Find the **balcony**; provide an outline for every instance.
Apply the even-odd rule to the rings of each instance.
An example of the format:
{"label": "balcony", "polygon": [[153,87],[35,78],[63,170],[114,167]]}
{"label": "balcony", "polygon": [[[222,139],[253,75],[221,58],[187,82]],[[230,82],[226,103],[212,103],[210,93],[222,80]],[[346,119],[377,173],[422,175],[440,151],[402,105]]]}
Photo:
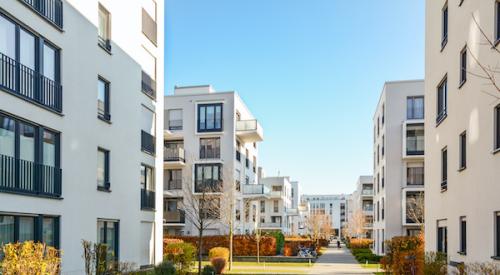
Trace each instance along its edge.
{"label": "balcony", "polygon": [[142,130],[141,131],[141,150],[145,152],[150,154],[155,155],[155,137],[152,135]]}
{"label": "balcony", "polygon": [[142,71],[142,90],[145,94],[154,99],[156,98],[156,84],[155,80],[150,77],[146,72]]}
{"label": "balcony", "polygon": [[236,135],[244,142],[258,142],[263,140],[263,130],[257,120],[253,119],[254,120],[244,120],[236,121]]}
{"label": "balcony", "polygon": [[170,180],[164,183],[164,189],[165,191],[172,190],[182,190],[183,184],[181,179],[176,179],[174,180]]}
{"label": "balcony", "polygon": [[242,186],[242,192],[244,197],[249,198],[266,198],[269,196],[270,190],[268,187],[262,184],[245,184],[240,186]]}
{"label": "balcony", "polygon": [[15,193],[38,196],[57,198],[61,197],[61,178],[62,170],[59,168],[49,166],[29,161],[18,159],[8,156],[0,155],[0,192]]}
{"label": "balcony", "polygon": [[168,130],[171,131],[178,131],[183,130],[183,120],[181,119],[177,120],[168,120]]}
{"label": "balcony", "polygon": [[223,190],[223,184],[222,180],[210,180],[204,179],[206,180],[197,180],[195,183],[195,193],[204,193],[202,192],[209,193],[221,193]]}
{"label": "balcony", "polygon": [[63,27],[63,4],[61,0],[19,0],[23,3],[29,7],[34,11],[41,16],[50,23],[57,27],[57,28],[62,29]]}
{"label": "balcony", "polygon": [[185,212],[182,210],[176,209],[178,210],[169,211],[165,211],[163,215],[164,223],[165,225],[174,226],[184,226],[185,224]]}
{"label": "balcony", "polygon": [[150,190],[142,189],[141,190],[141,210],[154,210],[155,208],[155,192]]}
{"label": "balcony", "polygon": [[420,158],[424,156],[424,145],[425,147],[424,140],[424,123],[411,123],[405,122],[403,129],[404,140],[403,145],[403,158],[413,158],[417,157]]}
{"label": "balcony", "polygon": [[361,192],[361,196],[373,196],[374,194],[373,189],[363,189]]}
{"label": "balcony", "polygon": [[25,66],[11,58],[1,53],[0,54],[0,88],[22,98],[40,105],[56,112],[61,113],[62,111],[62,86],[57,82],[48,78],[37,72]]}
{"label": "balcony", "polygon": [[170,148],[165,148],[164,146],[164,168],[167,169],[177,169],[181,168],[185,166],[185,152],[183,148],[178,147]]}
{"label": "balcony", "polygon": [[260,229],[281,229],[282,225],[282,223],[280,222],[271,222],[269,223],[260,223]]}

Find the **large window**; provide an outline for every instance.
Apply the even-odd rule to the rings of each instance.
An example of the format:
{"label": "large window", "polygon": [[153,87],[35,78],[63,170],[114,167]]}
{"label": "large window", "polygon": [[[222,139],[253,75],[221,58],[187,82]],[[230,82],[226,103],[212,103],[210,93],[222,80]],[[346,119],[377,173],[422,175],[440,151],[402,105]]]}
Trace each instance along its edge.
{"label": "large window", "polygon": [[494,147],[495,150],[500,150],[500,105],[499,105],[495,107],[495,124],[494,129],[495,133]]}
{"label": "large window", "polygon": [[142,31],[145,36],[155,45],[156,45],[157,41],[157,31],[156,16],[157,10],[156,2],[152,0],[142,0],[143,5],[142,14]]}
{"label": "large window", "polygon": [[38,242],[42,242],[50,246],[58,248],[59,246],[59,217],[39,215],[18,215],[0,214],[0,244],[19,242],[31,240]]}
{"label": "large window", "polygon": [[166,170],[166,173],[167,179],[165,184],[167,184],[166,187],[167,187],[166,190],[178,190],[182,189],[182,169],[178,169],[174,170]]}
{"label": "large window", "polygon": [[466,82],[467,78],[467,47],[464,47],[460,54],[460,86],[464,84]]}
{"label": "large window", "polygon": [[215,192],[222,192],[222,164],[218,163],[216,164],[195,164],[195,192],[199,193],[204,192],[210,193]]}
{"label": "large window", "polygon": [[460,248],[459,252],[462,254],[466,254],[467,248],[467,224],[466,217],[460,217]]}
{"label": "large window", "polygon": [[110,99],[109,82],[104,79],[100,77],[98,78],[97,93],[97,102],[98,114],[98,118],[108,121],[110,120]]}
{"label": "large window", "polygon": [[46,196],[53,196],[57,197],[61,195],[61,172],[59,158],[59,134],[43,127],[14,118],[4,114],[0,113],[0,190],[5,190],[11,192],[35,194],[42,194]]}
{"label": "large window", "polygon": [[146,209],[148,210],[155,209],[155,185],[154,168],[143,164],[141,167],[141,209]]}
{"label": "large window", "polygon": [[60,62],[59,57],[59,50],[45,39],[30,32],[26,29],[0,14],[0,68],[0,86],[3,90],[13,93],[30,101],[36,102],[48,108],[58,112],[62,112],[62,88],[60,84],[59,67]]}
{"label": "large window", "polygon": [[424,185],[424,164],[422,163],[408,163],[407,170],[407,185]]}
{"label": "large window", "polygon": [[97,241],[98,243],[106,245],[106,258],[105,258],[107,266],[114,264],[118,261],[119,257],[119,221],[101,220],[97,220]]}
{"label": "large window", "polygon": [[437,232],[437,252],[446,253],[447,253],[447,227],[443,225],[438,225]]}
{"label": "large window", "polygon": [[445,77],[439,85],[437,91],[437,115],[436,122],[439,123],[446,117],[447,113],[447,78]]}
{"label": "large window", "polygon": [[424,119],[424,97],[422,96],[413,96],[411,97],[407,97],[407,119]]}
{"label": "large window", "polygon": [[459,140],[459,154],[460,152],[459,161],[459,169],[462,170],[466,168],[467,158],[467,153],[466,155],[467,149],[466,150],[467,141],[467,137],[466,132],[464,132],[460,135]]}
{"label": "large window", "polygon": [[182,109],[171,109],[169,110],[168,111],[168,119],[166,120],[168,123],[168,129],[171,130],[182,130],[183,128],[183,114]]}
{"label": "large window", "polygon": [[154,111],[142,105],[141,112],[141,150],[146,153],[154,155],[156,152],[155,147],[156,149],[156,141],[155,137],[156,127],[156,115]]}
{"label": "large window", "polygon": [[279,212],[279,201],[277,200],[273,200],[273,212],[275,213]]}
{"label": "large window", "polygon": [[447,190],[447,178],[448,170],[447,172],[448,167],[447,163],[448,161],[447,148],[444,148],[441,152],[441,190],[443,191]]}
{"label": "large window", "polygon": [[446,3],[442,10],[442,32],[441,43],[441,47],[444,48],[447,43],[448,37],[448,3]]}
{"label": "large window", "polygon": [[218,138],[201,138],[200,141],[200,159],[216,159],[220,158],[220,138],[216,137]]}
{"label": "large window", "polygon": [[222,103],[215,104],[198,104],[198,132],[215,132],[222,131]]}
{"label": "large window", "polygon": [[142,68],[142,92],[154,99],[156,96],[156,69],[157,64],[156,57],[143,47],[142,52],[141,64]]}
{"label": "large window", "polygon": [[111,16],[109,12],[106,8],[100,4],[99,3],[98,10],[98,39],[99,37],[98,44],[109,52],[111,49],[111,42],[110,44],[111,36]]}
{"label": "large window", "polygon": [[110,182],[109,155],[109,151],[101,148],[98,148],[97,153],[97,188],[100,190],[109,190],[110,188]]}
{"label": "large window", "polygon": [[423,155],[424,153],[424,125],[422,124],[408,124],[406,130],[406,154],[409,156],[419,155]]}

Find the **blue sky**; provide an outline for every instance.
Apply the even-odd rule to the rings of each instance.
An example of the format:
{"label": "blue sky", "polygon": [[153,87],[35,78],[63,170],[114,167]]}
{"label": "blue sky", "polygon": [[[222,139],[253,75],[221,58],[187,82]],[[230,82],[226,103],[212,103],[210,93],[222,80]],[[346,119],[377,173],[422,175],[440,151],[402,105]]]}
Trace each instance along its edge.
{"label": "blue sky", "polygon": [[260,147],[260,165],[264,167],[267,175],[288,175],[301,182],[303,194],[349,193],[353,191],[358,175],[372,174],[372,116],[384,82],[388,80],[419,79],[424,76],[424,1],[405,1],[383,0],[378,1],[324,0],[166,0],[165,94],[171,94],[175,85],[212,84],[216,90],[236,90],[265,129],[265,140]]}

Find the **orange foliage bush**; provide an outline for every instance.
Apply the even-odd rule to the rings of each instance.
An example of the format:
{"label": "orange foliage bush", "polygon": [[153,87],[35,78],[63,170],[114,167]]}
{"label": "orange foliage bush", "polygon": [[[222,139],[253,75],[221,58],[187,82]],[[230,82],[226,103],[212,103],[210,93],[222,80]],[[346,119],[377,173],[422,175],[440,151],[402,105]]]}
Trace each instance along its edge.
{"label": "orange foliage bush", "polygon": [[185,242],[183,240],[176,238],[164,238],[163,241],[163,249],[164,253],[162,254],[167,254],[166,249],[166,247],[170,244],[181,243]]}
{"label": "orange foliage bush", "polygon": [[[235,235],[233,239],[233,256],[256,256],[257,248],[257,242],[255,237],[250,235]],[[215,247],[229,247],[229,236],[204,236],[202,242],[202,253],[206,255],[208,254],[209,250]],[[260,255],[263,256],[276,256],[276,242],[275,238],[268,236],[261,236],[259,245]],[[198,242],[198,237],[194,236],[175,236],[175,238],[179,239],[192,244],[196,247]],[[165,241],[164,246],[165,248]]]}
{"label": "orange foliage bush", "polygon": [[373,242],[373,240],[369,239],[351,239],[350,242],[350,247],[351,249],[364,248],[370,248],[370,246]]}
{"label": "orange foliage bush", "polygon": [[381,262],[384,269],[394,275],[412,274],[412,270],[417,274],[423,274],[424,270],[424,240],[422,234],[418,236],[393,237],[391,241],[386,241],[386,255]]}
{"label": "orange foliage bush", "polygon": [[[285,253],[284,252],[285,256],[296,256],[298,254],[299,246],[303,246],[309,248],[314,243],[312,240],[308,239],[292,239],[286,238],[285,241],[284,249]],[[320,247],[316,247],[317,251]],[[287,250],[289,254],[290,255],[287,255]]]}

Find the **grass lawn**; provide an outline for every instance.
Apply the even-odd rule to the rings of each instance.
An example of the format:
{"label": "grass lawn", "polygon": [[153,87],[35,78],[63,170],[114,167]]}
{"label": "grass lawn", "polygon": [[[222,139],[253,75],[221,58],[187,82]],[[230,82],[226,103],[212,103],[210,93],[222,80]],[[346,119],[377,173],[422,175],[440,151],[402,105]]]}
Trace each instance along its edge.
{"label": "grass lawn", "polygon": [[[306,263],[280,263],[274,262],[270,263],[244,262],[233,262],[233,267],[230,272],[227,267],[224,274],[275,274],[283,273],[290,274],[308,274],[308,268],[313,266]],[[211,263],[207,261],[203,261],[202,266],[208,265]],[[197,261],[192,271],[193,272],[197,272]]]}
{"label": "grass lawn", "polygon": [[369,264],[364,263],[360,263],[360,265],[364,268],[377,269],[377,268],[381,270],[381,265],[377,263],[367,263]]}

